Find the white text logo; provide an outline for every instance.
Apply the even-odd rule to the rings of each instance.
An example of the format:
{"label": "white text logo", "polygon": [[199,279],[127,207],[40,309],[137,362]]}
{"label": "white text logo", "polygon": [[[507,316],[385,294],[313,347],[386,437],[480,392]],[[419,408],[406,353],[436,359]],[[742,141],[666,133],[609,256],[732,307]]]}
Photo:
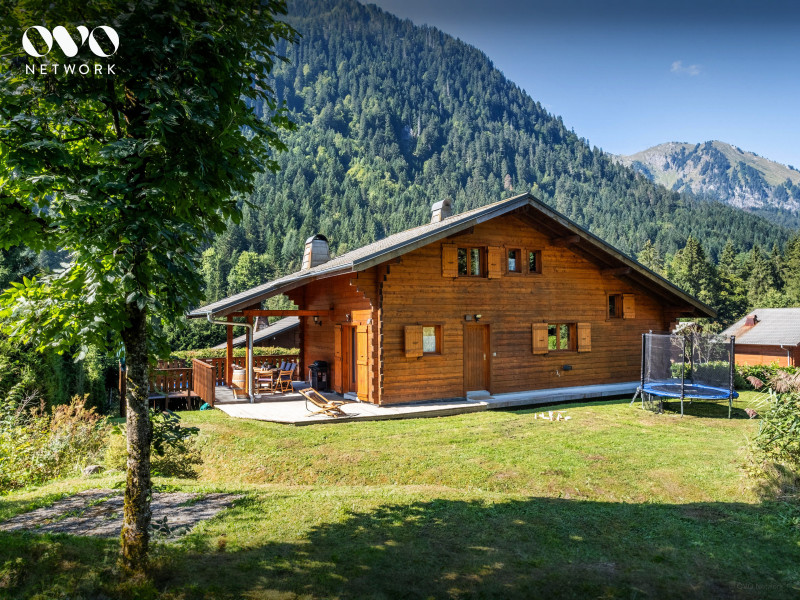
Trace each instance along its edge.
{"label": "white text logo", "polygon": [[[54,40],[63,52],[67,57],[73,57],[77,55],[80,48],[64,26],[56,26],[51,33],[47,28],[37,25],[29,28],[22,35],[22,46],[26,53],[33,57],[42,57],[48,54],[52,49]],[[116,53],[119,48],[119,37],[116,31],[109,26],[101,25],[90,31],[86,26],[78,26],[77,30],[81,39],[80,46],[84,45],[88,39],[90,51],[98,57],[109,57]],[[95,37],[95,31],[102,30],[113,46],[113,51],[109,53],[105,52],[98,43]],[[31,42],[28,35],[31,30],[35,30],[40,35],[47,49],[45,53],[40,53]]]}

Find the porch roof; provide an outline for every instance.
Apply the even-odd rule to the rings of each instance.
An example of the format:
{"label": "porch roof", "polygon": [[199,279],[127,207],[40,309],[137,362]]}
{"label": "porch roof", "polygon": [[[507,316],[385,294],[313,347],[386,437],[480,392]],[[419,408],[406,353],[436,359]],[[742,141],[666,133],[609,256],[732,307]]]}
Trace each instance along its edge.
{"label": "porch roof", "polygon": [[546,226],[558,235],[576,234],[582,242],[576,246],[587,258],[608,268],[622,267],[630,270],[626,275],[640,284],[655,290],[679,303],[685,303],[697,310],[701,316],[716,317],[716,312],[711,308],[545,204],[530,194],[526,193],[449,217],[438,222],[429,223],[397,233],[334,258],[320,265],[293,273],[191,311],[187,318],[204,318],[208,315],[222,316],[251,307],[268,298],[302,286],[316,280],[364,270],[492,219],[515,211],[523,213],[533,211],[536,223]]}
{"label": "porch roof", "polygon": [[[257,344],[268,338],[275,336],[295,328],[299,327],[299,317],[295,316],[285,317],[266,327],[257,331],[253,335],[253,343]],[[234,348],[239,348],[246,345],[246,335],[242,335],[232,339],[232,344]],[[227,341],[212,347],[215,349],[223,349],[227,348]]]}

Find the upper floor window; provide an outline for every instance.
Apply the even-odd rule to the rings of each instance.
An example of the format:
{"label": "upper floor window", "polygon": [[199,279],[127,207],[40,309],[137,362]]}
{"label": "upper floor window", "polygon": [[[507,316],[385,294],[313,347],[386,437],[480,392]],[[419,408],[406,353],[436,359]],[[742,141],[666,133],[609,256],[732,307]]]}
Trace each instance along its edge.
{"label": "upper floor window", "polygon": [[607,319],[635,319],[635,294],[608,294],[608,308]]}
{"label": "upper floor window", "polygon": [[484,252],[483,248],[477,247],[472,248],[458,248],[457,254],[458,272],[458,276],[475,276],[479,277],[484,275]]}
{"label": "upper floor window", "polygon": [[608,318],[621,318],[623,315],[623,299],[622,294],[610,294],[608,297]]}
{"label": "upper floor window", "polygon": [[528,266],[528,273],[542,273],[541,251],[536,251],[530,250],[527,252]]}
{"label": "upper floor window", "polygon": [[507,271],[510,273],[522,273],[522,253],[520,249],[509,249],[507,257]]}

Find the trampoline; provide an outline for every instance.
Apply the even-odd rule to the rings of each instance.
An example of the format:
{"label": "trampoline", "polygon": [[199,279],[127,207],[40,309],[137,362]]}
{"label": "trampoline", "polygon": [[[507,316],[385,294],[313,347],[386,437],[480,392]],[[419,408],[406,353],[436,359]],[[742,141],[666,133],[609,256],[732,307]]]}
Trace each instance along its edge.
{"label": "trampoline", "polygon": [[730,419],[732,412],[732,399],[739,397],[733,386],[735,366],[735,339],[732,335],[729,339],[692,332],[676,334],[655,334],[651,332],[642,335],[642,356],[640,385],[632,402],[641,395],[643,409],[646,401],[650,407],[654,406],[653,396],[658,398],[658,409],[663,410],[663,398],[680,399],[682,417],[684,413],[684,400],[728,400]]}

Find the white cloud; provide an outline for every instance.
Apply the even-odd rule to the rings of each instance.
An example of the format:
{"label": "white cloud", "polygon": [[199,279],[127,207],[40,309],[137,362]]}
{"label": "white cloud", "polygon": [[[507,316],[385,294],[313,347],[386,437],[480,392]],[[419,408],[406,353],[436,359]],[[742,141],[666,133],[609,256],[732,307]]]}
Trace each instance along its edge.
{"label": "white cloud", "polygon": [[682,75],[696,76],[700,74],[701,70],[701,66],[696,64],[688,65],[684,66],[682,61],[679,60],[672,63],[670,71],[675,74]]}

